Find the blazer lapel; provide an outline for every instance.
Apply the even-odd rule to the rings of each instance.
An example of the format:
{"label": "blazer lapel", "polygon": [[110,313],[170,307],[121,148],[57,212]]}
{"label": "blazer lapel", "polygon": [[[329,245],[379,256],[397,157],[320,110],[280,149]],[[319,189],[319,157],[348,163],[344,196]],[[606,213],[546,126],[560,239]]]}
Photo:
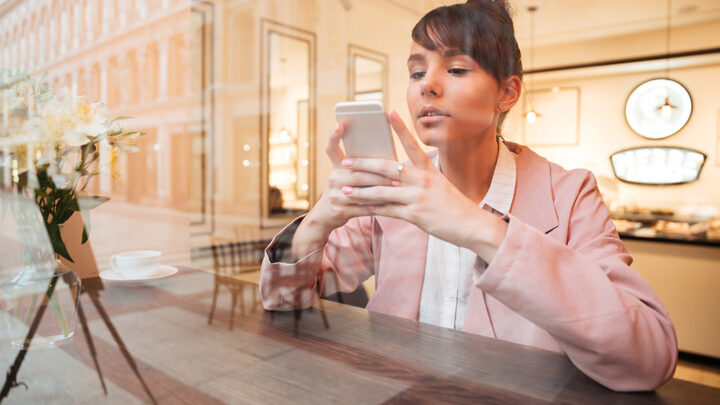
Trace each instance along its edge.
{"label": "blazer lapel", "polygon": [[515,195],[509,212],[524,222],[545,233],[549,232],[558,227],[558,217],[554,206],[549,162],[526,147],[509,142],[505,142],[509,149],[515,153],[516,169],[516,182]]}

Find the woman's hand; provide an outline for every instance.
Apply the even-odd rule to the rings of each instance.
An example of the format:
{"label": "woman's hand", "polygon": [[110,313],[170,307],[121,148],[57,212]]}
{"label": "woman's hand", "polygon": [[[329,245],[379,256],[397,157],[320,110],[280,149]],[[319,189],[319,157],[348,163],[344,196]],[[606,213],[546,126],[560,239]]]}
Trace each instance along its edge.
{"label": "woman's hand", "polygon": [[348,201],[364,207],[369,213],[407,220],[433,235],[448,242],[473,250],[489,263],[504,238],[507,225],[503,220],[481,208],[450,183],[434,165],[412,135],[396,112],[391,112],[390,121],[413,165],[400,165],[396,162],[382,159],[344,159],[341,165],[354,173],[367,173],[393,180],[390,185],[379,185],[368,187],[346,187],[342,189]]}
{"label": "woman's hand", "polygon": [[325,191],[317,203],[303,220],[295,234],[292,245],[293,256],[297,259],[301,258],[321,246],[325,244],[332,230],[345,224],[349,219],[354,217],[374,215],[371,207],[348,197],[348,191],[364,186],[391,186],[392,179],[381,174],[347,169],[340,164],[347,158],[339,145],[344,133],[342,125],[338,124],[330,135],[325,149],[333,165]]}

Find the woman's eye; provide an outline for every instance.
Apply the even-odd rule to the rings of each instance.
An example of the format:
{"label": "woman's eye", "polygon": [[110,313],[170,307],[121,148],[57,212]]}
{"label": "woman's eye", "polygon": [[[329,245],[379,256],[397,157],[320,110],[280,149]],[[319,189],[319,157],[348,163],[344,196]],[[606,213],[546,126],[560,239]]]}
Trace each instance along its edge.
{"label": "woman's eye", "polygon": [[466,73],[469,72],[469,69],[455,68],[453,68],[448,70],[449,73],[455,75],[461,75]]}
{"label": "woman's eye", "polygon": [[415,73],[411,73],[410,78],[414,80],[418,80],[425,76],[425,72],[413,72]]}

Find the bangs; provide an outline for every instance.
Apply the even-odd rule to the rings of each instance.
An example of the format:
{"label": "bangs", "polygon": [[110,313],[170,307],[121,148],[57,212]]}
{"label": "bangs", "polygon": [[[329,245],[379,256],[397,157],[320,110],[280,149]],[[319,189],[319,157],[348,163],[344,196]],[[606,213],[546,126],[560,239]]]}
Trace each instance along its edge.
{"label": "bangs", "polygon": [[512,63],[508,64],[500,62],[508,59],[507,53],[500,44],[504,35],[498,35],[501,29],[491,16],[476,7],[463,7],[463,5],[454,5],[434,9],[423,17],[412,30],[412,40],[424,48],[433,51],[457,50],[475,60],[481,68],[491,75],[500,83],[506,78],[512,75],[513,69]]}

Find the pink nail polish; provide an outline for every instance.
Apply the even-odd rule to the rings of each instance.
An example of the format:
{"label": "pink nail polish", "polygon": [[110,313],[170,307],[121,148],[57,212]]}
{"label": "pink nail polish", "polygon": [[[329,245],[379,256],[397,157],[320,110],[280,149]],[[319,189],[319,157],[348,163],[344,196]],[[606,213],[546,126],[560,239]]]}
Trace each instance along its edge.
{"label": "pink nail polish", "polygon": [[374,211],[376,208],[376,206],[372,205],[370,205],[368,206],[369,210]]}
{"label": "pink nail polish", "polygon": [[353,161],[351,160],[353,159],[344,159],[341,163],[342,166],[344,167],[348,167],[352,166]]}
{"label": "pink nail polish", "polygon": [[398,180],[392,180],[391,183],[392,186],[396,187],[401,185],[402,183]]}
{"label": "pink nail polish", "polygon": [[343,186],[342,189],[343,193],[348,194],[350,194],[352,192],[353,188],[350,186]]}

